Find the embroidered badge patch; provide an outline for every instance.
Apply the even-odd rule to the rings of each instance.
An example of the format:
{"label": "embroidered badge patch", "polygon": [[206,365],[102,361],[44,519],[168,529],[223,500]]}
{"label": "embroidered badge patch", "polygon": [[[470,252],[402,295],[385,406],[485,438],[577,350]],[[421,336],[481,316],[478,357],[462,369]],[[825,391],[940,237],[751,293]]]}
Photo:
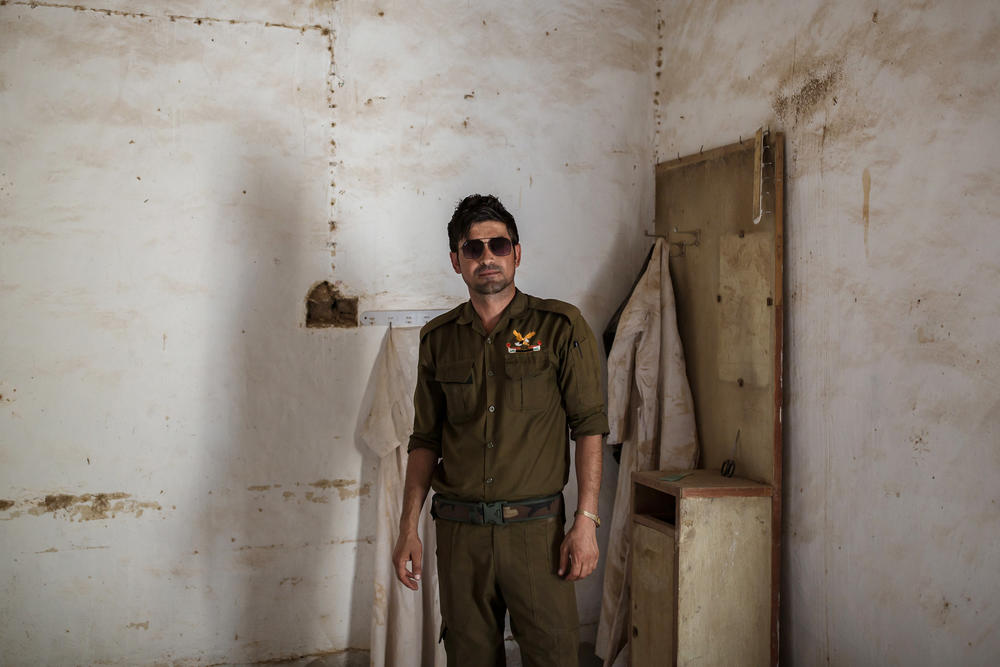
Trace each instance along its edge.
{"label": "embroidered badge patch", "polygon": [[531,338],[537,333],[533,331],[525,335],[521,335],[515,328],[512,332],[517,342],[512,344],[509,341],[506,345],[508,353],[531,352],[536,352],[542,350],[542,343],[539,339],[531,343]]}

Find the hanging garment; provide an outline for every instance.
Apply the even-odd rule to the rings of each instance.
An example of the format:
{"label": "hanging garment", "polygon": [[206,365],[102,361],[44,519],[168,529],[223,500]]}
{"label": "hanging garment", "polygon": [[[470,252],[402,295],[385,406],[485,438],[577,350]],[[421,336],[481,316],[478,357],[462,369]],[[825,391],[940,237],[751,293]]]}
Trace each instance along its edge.
{"label": "hanging garment", "polygon": [[406,447],[413,422],[413,394],[415,389],[418,354],[419,328],[389,328],[373,372],[374,389],[370,408],[359,433],[360,439],[379,457],[375,562],[375,588],[371,640],[371,665],[378,667],[445,667],[446,659],[443,645],[437,642],[441,623],[435,552],[434,524],[429,515],[430,502],[424,503],[419,522],[419,532],[423,547],[422,580],[418,591],[409,590],[397,580],[391,558],[398,532],[407,459]]}
{"label": "hanging garment", "polygon": [[639,283],[647,269],[655,248],[655,244],[653,244],[648,251],[640,269],[637,274],[629,290],[628,296],[622,301],[609,321],[602,333],[602,337],[606,355],[610,355],[612,349],[620,320],[629,300],[634,293]]}
{"label": "hanging garment", "polygon": [[630,634],[627,627],[630,604],[629,588],[630,576],[631,473],[640,470],[676,470],[693,468],[697,462],[698,448],[693,400],[687,380],[683,350],[677,327],[674,297],[668,266],[669,247],[663,239],[657,239],[646,269],[621,315],[608,363],[609,404],[608,409],[610,432],[607,442],[623,444],[607,553],[601,609],[595,652],[605,660],[605,665],[628,665]]}

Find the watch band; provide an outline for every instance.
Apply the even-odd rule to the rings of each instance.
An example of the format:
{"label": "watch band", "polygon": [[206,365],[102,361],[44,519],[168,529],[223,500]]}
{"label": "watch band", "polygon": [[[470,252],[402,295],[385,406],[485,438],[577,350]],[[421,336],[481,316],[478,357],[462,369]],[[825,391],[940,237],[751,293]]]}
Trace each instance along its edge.
{"label": "watch band", "polygon": [[595,514],[582,509],[578,509],[575,513],[577,515],[582,515],[594,521],[597,527],[600,527],[601,523],[599,516]]}

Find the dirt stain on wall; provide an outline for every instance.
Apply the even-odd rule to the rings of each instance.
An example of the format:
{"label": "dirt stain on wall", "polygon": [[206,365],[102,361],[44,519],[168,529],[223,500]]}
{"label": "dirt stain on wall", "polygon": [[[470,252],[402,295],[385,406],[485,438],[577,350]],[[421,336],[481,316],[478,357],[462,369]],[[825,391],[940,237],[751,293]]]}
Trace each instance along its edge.
{"label": "dirt stain on wall", "polygon": [[866,257],[869,255],[869,238],[870,216],[870,200],[871,178],[869,169],[865,168],[862,175],[863,196],[862,215],[864,227],[864,241]]}
{"label": "dirt stain on wall", "polygon": [[329,498],[325,497],[327,496],[314,494],[313,492],[306,492],[305,495],[306,500],[316,503],[327,503]]}
{"label": "dirt stain on wall", "polygon": [[329,480],[323,479],[311,484],[311,486],[324,489],[335,488],[338,492],[340,500],[344,500],[361,496],[369,496],[371,484],[367,483],[357,488],[358,482],[354,480],[341,479]]}
{"label": "dirt stain on wall", "polygon": [[[26,513],[33,516],[41,516],[49,513],[54,517],[61,515],[69,520],[86,521],[115,518],[120,514],[131,514],[138,518],[148,509],[162,511],[160,503],[134,500],[130,494],[119,492],[75,495],[69,494],[49,494],[40,499],[27,500],[20,502],[7,500],[3,501],[3,509],[9,509],[19,504],[27,508]],[[14,512],[11,517],[20,516],[23,512]]]}

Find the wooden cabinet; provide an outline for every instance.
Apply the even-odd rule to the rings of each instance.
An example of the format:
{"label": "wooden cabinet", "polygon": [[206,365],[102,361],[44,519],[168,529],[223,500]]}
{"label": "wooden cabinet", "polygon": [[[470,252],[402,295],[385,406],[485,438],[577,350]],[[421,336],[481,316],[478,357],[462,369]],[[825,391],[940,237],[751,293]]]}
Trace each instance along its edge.
{"label": "wooden cabinet", "polygon": [[662,479],[683,473],[643,472],[633,474],[632,569],[632,663],[635,667],[673,665],[767,665],[770,659],[772,524],[771,486],[743,479],[721,477],[717,472],[697,470],[676,482]]}
{"label": "wooden cabinet", "polygon": [[[783,135],[759,131],[753,139],[656,165],[656,232],[670,243],[670,272],[677,310],[677,320],[698,427],[701,469],[671,481],[680,472],[656,471],[633,473],[631,576],[632,665],[723,665],[727,667],[777,665],[781,511],[783,328]],[[720,467],[725,460],[735,460],[735,477],[722,477]]]}

